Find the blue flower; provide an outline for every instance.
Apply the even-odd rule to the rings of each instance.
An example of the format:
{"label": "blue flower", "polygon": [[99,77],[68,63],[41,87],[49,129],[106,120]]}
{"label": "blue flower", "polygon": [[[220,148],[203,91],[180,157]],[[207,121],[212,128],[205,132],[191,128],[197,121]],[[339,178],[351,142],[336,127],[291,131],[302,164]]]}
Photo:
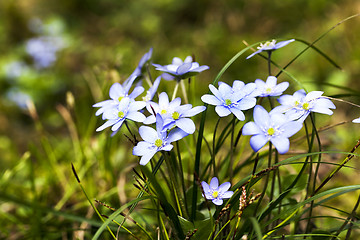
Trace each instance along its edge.
{"label": "blue flower", "polygon": [[[114,83],[111,87],[109,91],[109,95],[111,99],[100,102],[93,105],[93,107],[99,107],[101,108],[96,111],[95,115],[98,116],[103,113],[107,110],[116,107],[120,102],[123,98],[128,97],[132,100],[133,100],[141,94],[144,90],[143,86],[139,86],[135,87],[131,94],[128,94],[129,91],[134,80],[135,80],[136,76],[133,76],[129,82],[125,83],[122,85],[118,83]],[[104,115],[103,118],[104,120]]]}
{"label": "blue flower", "polygon": [[179,81],[179,80],[188,78],[198,74],[198,73],[203,71],[209,69],[209,67],[205,65],[201,66],[197,62],[193,62],[192,56],[188,56],[183,62],[179,57],[174,57],[172,61],[172,64],[166,65],[153,64],[156,68],[156,70],[163,71],[162,77],[166,80],[171,80],[175,79]]}
{"label": "blue flower", "polygon": [[167,134],[167,131],[163,131],[163,126],[164,122],[160,114],[157,114],[156,119],[156,130],[150,127],[146,126],[141,126],[139,129],[139,133],[141,137],[144,141],[139,142],[133,149],[133,155],[137,156],[141,156],[140,165],[146,165],[157,152],[162,151],[171,151],[173,147],[172,142],[177,141],[188,135],[188,134],[178,128],[174,129]]}
{"label": "blue flower", "polygon": [[279,98],[278,101],[281,105],[273,109],[273,111],[281,112],[285,114],[289,119],[302,121],[306,119],[310,112],[315,112],[330,115],[334,113],[329,109],[336,109],[335,105],[327,98],[322,96],[323,92],[321,91],[314,91],[307,93],[303,90],[298,90],[292,95],[284,95]]}
{"label": "blue flower", "polygon": [[159,96],[159,103],[149,102],[147,105],[147,109],[151,114],[144,122],[144,124],[150,124],[155,122],[155,114],[160,114],[163,119],[164,123],[164,128],[170,129],[176,126],[181,129],[185,132],[189,134],[193,134],[196,128],[194,122],[187,117],[191,117],[205,110],[207,108],[204,106],[198,106],[193,108],[191,104],[180,105],[181,103],[181,99],[177,98],[170,102],[168,96],[164,91]]}
{"label": "blue flower", "polygon": [[108,120],[104,124],[96,129],[96,131],[101,131],[108,127],[112,126],[111,131],[115,132],[119,130],[125,120],[127,119],[138,122],[143,122],[146,118],[144,114],[138,111],[145,107],[146,103],[141,101],[134,101],[128,97],[124,97],[117,105],[112,105],[106,108],[103,114],[103,119]]}
{"label": "blue flower", "polygon": [[156,78],[153,84],[146,93],[147,94],[143,97],[143,101],[148,102],[152,100],[158,88],[161,78],[161,76],[160,76]]}
{"label": "blue flower", "polygon": [[248,122],[243,126],[242,135],[253,135],[250,140],[250,144],[252,148],[255,152],[259,151],[268,141],[271,141],[280,154],[286,153],[289,149],[290,142],[288,138],[298,132],[302,127],[302,123],[297,121],[290,121],[284,114],[273,112],[268,113],[262,106],[258,105],[254,108],[253,118],[254,116],[254,122]]}
{"label": "blue flower", "polygon": [[203,190],[203,195],[207,200],[211,200],[215,205],[222,205],[223,203],[223,199],[225,199],[229,198],[233,195],[234,191],[228,191],[231,185],[229,182],[225,182],[219,186],[219,182],[217,178],[213,177],[210,182],[210,184],[208,184],[204,181],[201,182],[201,183]]}
{"label": "blue flower", "polygon": [[149,48],[151,49],[146,53],[143,56],[139,62],[138,65],[134,71],[131,75],[132,76],[136,76],[138,77],[142,75],[145,70],[144,68],[146,63],[149,62],[149,61],[151,58],[153,50],[153,48]]}
{"label": "blue flower", "polygon": [[273,76],[269,76],[265,83],[264,81],[260,79],[256,79],[255,82],[256,86],[256,90],[258,94],[258,96],[262,97],[273,96],[279,96],[288,88],[289,84],[288,82],[283,82],[277,85],[277,78]]}
{"label": "blue flower", "polygon": [[268,41],[263,44],[261,43],[259,47],[258,48],[257,46],[258,50],[247,57],[246,59],[248,59],[259,53],[263,52],[264,51],[273,51],[277,49],[281,48],[294,41],[296,40],[294,39],[290,39],[292,40],[283,41],[276,43],[276,40]]}
{"label": "blue flower", "polygon": [[232,87],[225,83],[219,82],[219,89],[216,89],[213,85],[209,84],[210,91],[215,95],[206,94],[201,97],[201,100],[205,103],[211,104],[216,106],[215,110],[220,117],[228,116],[231,112],[241,121],[245,121],[245,116],[242,110],[246,110],[252,108],[256,105],[256,100],[253,94],[252,94],[256,87],[255,83],[249,83],[245,85],[244,83],[238,80],[235,80]]}

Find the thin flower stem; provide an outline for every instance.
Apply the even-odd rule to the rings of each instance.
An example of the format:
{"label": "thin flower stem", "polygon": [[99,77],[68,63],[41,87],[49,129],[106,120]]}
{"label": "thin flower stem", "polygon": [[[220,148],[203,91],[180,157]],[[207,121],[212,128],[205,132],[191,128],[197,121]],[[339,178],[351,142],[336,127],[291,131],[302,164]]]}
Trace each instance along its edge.
{"label": "thin flower stem", "polygon": [[271,74],[271,57],[272,51],[267,51],[268,55],[268,72],[269,76],[273,76]]}
{"label": "thin flower stem", "polygon": [[187,95],[186,86],[185,88],[184,80],[181,80],[180,83],[182,91],[182,92],[184,99],[185,103],[187,104],[189,103]]}
{"label": "thin flower stem", "polygon": [[[255,209],[254,214],[253,216],[256,217],[257,212],[265,195],[266,190],[268,185],[270,174],[269,176],[269,172],[266,176],[265,185],[264,183],[263,191],[262,191],[257,204]],[[268,163],[268,168],[272,167],[271,166],[272,144],[273,143],[269,142],[269,146]],[[258,220],[259,222],[259,219]]]}
{"label": "thin flower stem", "polygon": [[235,122],[236,118],[235,115],[233,116],[232,125],[231,137],[230,154],[230,164],[229,162],[230,171],[229,175],[230,181],[230,183],[233,177],[233,169],[234,159],[233,161],[234,155],[233,157],[234,153],[234,136]]}
{"label": "thin flower stem", "polygon": [[216,123],[213,136],[213,146],[212,157],[211,161],[213,166],[213,173],[214,175],[212,176],[217,176],[216,166],[215,159],[216,152],[215,150],[216,140],[215,142],[217,129],[218,128],[221,118],[219,117]]}
{"label": "thin flower stem", "polygon": [[172,99],[173,101],[175,99],[178,89],[179,85],[179,81],[176,81],[176,84],[173,92]]}

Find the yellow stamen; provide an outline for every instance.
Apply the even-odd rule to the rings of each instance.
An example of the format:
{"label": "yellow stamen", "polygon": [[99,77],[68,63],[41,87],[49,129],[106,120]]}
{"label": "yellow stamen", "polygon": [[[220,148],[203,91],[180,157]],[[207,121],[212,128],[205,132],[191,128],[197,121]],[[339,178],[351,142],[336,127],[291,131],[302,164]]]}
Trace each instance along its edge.
{"label": "yellow stamen", "polygon": [[218,191],[214,191],[212,194],[213,197],[216,198],[218,197],[219,193]]}
{"label": "yellow stamen", "polygon": [[156,139],[154,144],[155,144],[156,147],[161,147],[163,143],[164,142],[160,139]]}

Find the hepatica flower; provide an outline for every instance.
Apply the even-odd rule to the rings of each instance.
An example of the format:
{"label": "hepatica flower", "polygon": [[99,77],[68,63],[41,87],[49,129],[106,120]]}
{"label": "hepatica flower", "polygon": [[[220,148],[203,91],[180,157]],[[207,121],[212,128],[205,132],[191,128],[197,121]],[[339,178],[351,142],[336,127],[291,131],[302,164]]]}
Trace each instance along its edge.
{"label": "hepatica flower", "polygon": [[216,106],[215,110],[220,117],[227,116],[232,113],[241,121],[245,121],[245,116],[242,110],[246,110],[251,108],[256,105],[256,99],[252,94],[256,87],[255,83],[249,83],[245,85],[244,83],[238,80],[235,80],[232,87],[225,83],[219,83],[219,89],[216,89],[213,85],[209,84],[210,91],[215,95],[206,94],[201,97],[201,100],[205,103]]}
{"label": "hepatica flower", "polygon": [[225,199],[229,198],[233,195],[233,191],[228,191],[231,185],[229,182],[225,182],[219,186],[219,182],[217,178],[215,177],[211,179],[210,184],[208,184],[204,181],[201,182],[202,187],[204,192],[203,195],[207,200],[211,200],[215,205],[222,205],[223,203],[223,199]]}
{"label": "hepatica flower", "polygon": [[264,43],[261,43],[259,47],[257,47],[258,50],[253,53],[246,58],[247,59],[248,59],[259,53],[263,52],[264,51],[273,51],[277,49],[281,48],[294,41],[296,40],[294,39],[290,39],[292,40],[283,41],[276,43],[276,40],[268,41]]}
{"label": "hepatica flower", "polygon": [[140,162],[141,166],[147,164],[155,154],[160,151],[171,151],[173,147],[172,142],[177,141],[184,137],[188,135],[187,133],[178,128],[173,129],[167,134],[166,129],[164,132],[163,126],[164,122],[160,114],[157,114],[156,119],[156,130],[150,127],[146,126],[141,126],[139,129],[139,133],[141,137],[144,141],[139,142],[133,149],[133,155],[137,156],[141,156]]}
{"label": "hepatica flower", "polygon": [[[93,107],[99,107],[101,108],[96,111],[95,115],[98,116],[103,113],[107,110],[116,107],[120,102],[123,98],[128,97],[132,100],[133,100],[141,94],[144,90],[143,86],[139,86],[135,87],[131,94],[128,94],[129,91],[134,80],[135,80],[136,76],[133,76],[129,78],[131,80],[126,82],[122,85],[119,83],[114,83],[111,87],[109,91],[109,95],[111,99],[100,102],[93,105]],[[103,118],[104,120],[104,115]]]}
{"label": "hepatica flower", "polygon": [[131,75],[134,76],[141,76],[144,71],[145,71],[144,69],[145,65],[151,58],[153,50],[153,48],[149,48],[151,49],[146,53],[143,56],[139,62],[138,65],[134,71]]}
{"label": "hepatica flower", "polygon": [[138,122],[143,122],[146,118],[144,114],[138,111],[145,107],[146,103],[141,101],[134,101],[128,97],[124,97],[117,105],[113,105],[105,110],[103,114],[103,119],[107,120],[103,125],[96,129],[96,131],[101,131],[108,127],[112,126],[111,130],[115,132],[119,130],[125,120],[127,119]]}
{"label": "hepatica flower", "polygon": [[205,110],[207,108],[204,106],[197,106],[193,108],[191,104],[180,105],[181,103],[181,98],[176,98],[170,102],[168,96],[164,91],[159,96],[159,103],[150,102],[146,105],[147,109],[151,114],[144,122],[144,124],[149,124],[154,123],[156,119],[154,114],[160,114],[164,122],[164,128],[170,129],[174,127],[177,127],[181,129],[185,132],[189,134],[193,134],[195,130],[195,125],[193,121],[189,117],[195,116],[197,114]]}
{"label": "hepatica flower", "polygon": [[253,118],[254,116],[254,122],[249,122],[244,125],[242,132],[243,135],[253,135],[250,140],[250,144],[252,148],[255,152],[259,151],[269,140],[273,144],[280,154],[286,153],[289,149],[290,142],[288,138],[292,136],[302,128],[302,123],[297,121],[290,121],[284,114],[273,112],[268,113],[262,106],[258,105],[254,108]]}
{"label": "hepatica flower", "polygon": [[288,88],[289,84],[288,82],[283,82],[279,84],[277,84],[277,78],[273,76],[269,76],[265,83],[264,81],[260,79],[256,79],[255,82],[256,86],[256,90],[257,92],[260,97],[275,96],[279,96]]}
{"label": "hepatica flower", "polygon": [[284,114],[290,119],[303,121],[311,112],[315,112],[330,115],[334,114],[331,109],[336,109],[335,105],[327,98],[322,96],[323,92],[321,91],[314,91],[307,93],[303,90],[298,90],[292,95],[284,95],[279,98],[278,102],[282,105],[275,108],[274,111],[286,113]]}
{"label": "hepatica flower", "polygon": [[192,56],[188,56],[183,62],[179,57],[174,57],[172,61],[172,64],[166,65],[152,64],[157,68],[155,69],[163,72],[165,73],[161,76],[166,80],[171,80],[175,79],[179,81],[179,80],[188,78],[198,74],[199,73],[205,70],[209,69],[209,67],[205,65],[200,66],[198,62],[193,62]]}

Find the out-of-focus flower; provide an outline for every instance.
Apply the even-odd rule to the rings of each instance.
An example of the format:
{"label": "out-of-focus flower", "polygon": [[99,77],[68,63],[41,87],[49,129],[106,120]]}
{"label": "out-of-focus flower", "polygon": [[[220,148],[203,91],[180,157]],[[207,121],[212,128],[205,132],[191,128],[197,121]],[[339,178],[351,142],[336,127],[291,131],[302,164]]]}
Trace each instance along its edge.
{"label": "out-of-focus flower", "polygon": [[290,39],[292,40],[283,41],[276,43],[276,40],[268,41],[264,43],[261,43],[259,47],[256,47],[259,49],[253,53],[246,58],[247,59],[248,59],[259,53],[263,52],[264,51],[273,51],[282,47],[283,47],[292,42],[296,40],[294,39]]}
{"label": "out-of-focus flower", "polygon": [[29,73],[30,69],[29,68],[24,62],[18,61],[13,61],[6,64],[3,67],[3,68],[5,75],[7,78],[12,79],[18,78]]}
{"label": "out-of-focus flower", "polygon": [[143,101],[148,102],[152,100],[158,88],[161,78],[161,76],[160,76],[156,78],[153,84],[146,93],[147,94],[143,97]]}
{"label": "out-of-focus flower", "polygon": [[138,122],[143,122],[146,118],[144,114],[138,111],[145,107],[146,103],[142,101],[134,101],[128,97],[124,97],[117,105],[112,105],[109,107],[107,107],[103,114],[103,119],[108,120],[104,124],[96,129],[96,131],[101,131],[108,127],[112,126],[111,131],[115,132],[119,130],[125,120],[127,119]]}
{"label": "out-of-focus flower", "polygon": [[[111,87],[109,93],[109,95],[111,99],[100,102],[93,105],[93,107],[99,107],[101,108],[97,110],[95,114],[97,116],[104,113],[107,109],[112,108],[117,106],[123,98],[128,97],[132,100],[133,100],[141,94],[144,90],[145,89],[141,86],[135,87],[131,94],[128,94],[129,91],[134,80],[135,80],[136,76],[132,76],[130,81],[125,84],[125,82],[122,86],[120,83],[114,83]],[[104,115],[103,118],[104,120]]]}
{"label": "out-of-focus flower", "polygon": [[193,108],[191,104],[180,105],[181,103],[181,99],[177,98],[170,102],[168,96],[164,91],[159,96],[159,103],[149,102],[147,106],[148,111],[152,114],[144,121],[144,125],[145,124],[155,123],[155,114],[159,114],[162,116],[164,123],[164,128],[169,129],[173,128],[175,126],[181,129],[185,132],[189,134],[193,134],[195,130],[195,126],[194,122],[187,117],[191,117],[205,110],[207,108],[204,106],[198,106]]}
{"label": "out-of-focus flower", "polygon": [[265,83],[264,81],[260,79],[256,79],[255,82],[256,86],[256,90],[258,94],[258,96],[262,97],[273,96],[279,96],[288,88],[289,84],[288,82],[284,82],[277,84],[277,78],[273,76],[269,76]]}
{"label": "out-of-focus flower", "polygon": [[298,132],[302,127],[302,123],[297,121],[290,121],[284,114],[273,112],[268,113],[262,106],[258,105],[254,108],[253,118],[254,116],[254,122],[248,122],[243,126],[242,135],[253,135],[250,140],[250,144],[252,148],[255,152],[259,151],[268,141],[271,141],[280,154],[286,153],[289,149],[290,143],[288,138]]}
{"label": "out-of-focus flower", "polygon": [[34,59],[35,67],[40,69],[50,67],[56,61],[57,57],[56,58],[56,53],[65,47],[65,43],[61,37],[49,36],[43,36],[41,37],[33,38],[29,39],[26,43],[26,52]]}
{"label": "out-of-focus flower", "polygon": [[334,113],[329,109],[334,109],[337,107],[327,98],[322,96],[323,92],[321,91],[314,91],[307,93],[303,90],[298,90],[292,95],[284,95],[279,98],[278,101],[281,105],[273,109],[273,111],[285,113],[285,114],[289,119],[302,121],[306,119],[310,112],[315,112],[330,115]]}
{"label": "out-of-focus flower", "polygon": [[156,119],[156,130],[150,127],[146,126],[141,126],[139,129],[139,133],[141,137],[144,141],[140,141],[133,149],[133,155],[137,156],[141,156],[140,165],[146,165],[157,152],[162,151],[171,151],[173,147],[172,142],[177,141],[184,137],[188,135],[187,133],[178,128],[171,130],[168,135],[167,132],[163,130],[163,126],[164,122],[160,114],[157,114]]}
{"label": "out-of-focus flower", "polygon": [[183,62],[179,57],[174,57],[172,61],[172,64],[166,65],[153,64],[153,66],[155,66],[157,71],[158,70],[163,72],[165,73],[161,76],[166,80],[171,80],[176,79],[177,81],[191,77],[205,70],[209,69],[209,67],[205,65],[200,66],[198,62],[193,62],[192,56],[188,56]]}
{"label": "out-of-focus flower", "polygon": [[233,195],[233,191],[228,191],[228,190],[231,186],[230,182],[226,182],[222,184],[219,187],[219,182],[217,178],[213,177],[210,182],[210,184],[208,184],[204,181],[201,182],[202,187],[204,192],[203,195],[207,200],[211,200],[215,205],[222,205],[223,203],[223,199],[225,199],[229,198]]}
{"label": "out-of-focus flower", "polygon": [[256,86],[254,83],[249,83],[245,85],[242,81],[235,80],[232,87],[225,83],[219,83],[219,89],[216,89],[213,85],[209,84],[210,91],[215,95],[206,94],[201,97],[201,100],[205,103],[215,105],[215,110],[220,117],[228,116],[231,112],[241,121],[245,121],[245,116],[242,110],[246,110],[252,108],[256,105],[256,100],[252,93],[255,90]]}

